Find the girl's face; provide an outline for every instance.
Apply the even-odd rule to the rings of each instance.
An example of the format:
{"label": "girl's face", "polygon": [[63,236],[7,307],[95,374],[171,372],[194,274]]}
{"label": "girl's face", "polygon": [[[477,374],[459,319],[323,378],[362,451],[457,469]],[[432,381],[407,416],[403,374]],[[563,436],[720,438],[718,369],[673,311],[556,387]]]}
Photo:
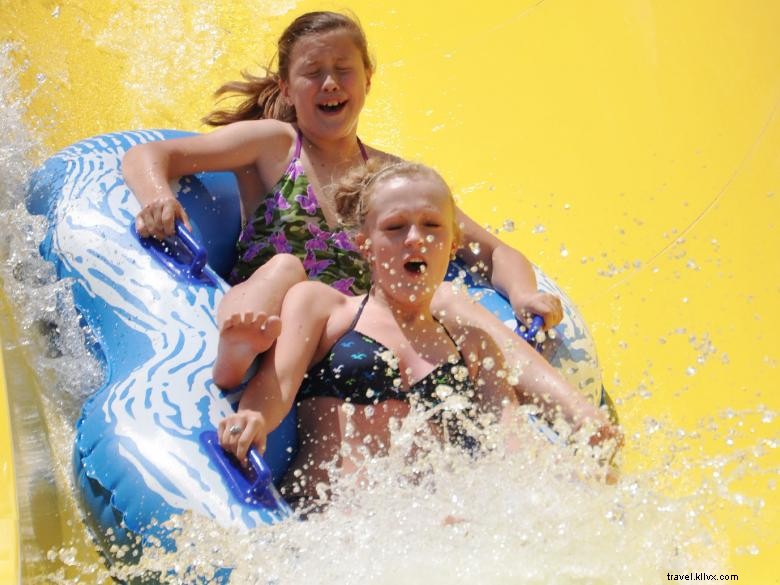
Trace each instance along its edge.
{"label": "girl's face", "polygon": [[435,176],[392,177],[376,185],[369,201],[366,217],[356,240],[364,251],[371,268],[373,283],[388,296],[403,305],[416,306],[428,303],[445,276],[451,253],[455,249],[454,232],[455,211],[448,189]]}
{"label": "girl's face", "polygon": [[288,80],[280,82],[282,94],[295,107],[298,124],[305,132],[333,139],[345,137],[356,132],[359,115],[363,107],[370,84],[370,76],[364,65],[360,49],[356,45],[353,35],[344,28],[325,33],[306,36],[297,41],[293,47],[291,54]]}

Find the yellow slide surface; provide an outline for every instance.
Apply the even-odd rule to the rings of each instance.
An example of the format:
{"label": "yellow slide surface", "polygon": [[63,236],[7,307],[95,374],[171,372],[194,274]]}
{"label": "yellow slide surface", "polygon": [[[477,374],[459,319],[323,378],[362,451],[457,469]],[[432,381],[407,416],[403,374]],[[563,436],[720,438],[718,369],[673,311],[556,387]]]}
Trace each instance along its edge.
{"label": "yellow slide surface", "polygon": [[[780,260],[780,3],[760,0],[583,2],[578,0],[524,0],[441,4],[402,0],[390,3],[357,0],[348,4],[364,25],[378,67],[359,131],[365,142],[435,166],[452,185],[464,211],[521,250],[559,284],[579,306],[596,339],[606,387],[616,402],[627,437],[623,465],[626,476],[664,468],[658,488],[683,495],[699,484],[725,482],[707,521],[727,555],[723,572],[738,575],[740,583],[778,583],[780,555],[777,482],[780,396]],[[343,9],[343,4],[303,1],[71,0],[61,3],[38,0],[4,0],[0,5],[0,42],[14,43],[10,52],[25,104],[25,123],[48,154],[81,138],[105,132],[143,128],[172,128],[205,131],[198,120],[213,107],[212,91],[247,67],[256,72],[271,59],[278,34],[295,15],[314,9]],[[14,488],[5,401],[0,399],[0,486],[0,581],[9,582],[17,569]],[[21,351],[5,359],[6,377],[28,367]],[[3,309],[10,324],[22,309],[10,300]]]}

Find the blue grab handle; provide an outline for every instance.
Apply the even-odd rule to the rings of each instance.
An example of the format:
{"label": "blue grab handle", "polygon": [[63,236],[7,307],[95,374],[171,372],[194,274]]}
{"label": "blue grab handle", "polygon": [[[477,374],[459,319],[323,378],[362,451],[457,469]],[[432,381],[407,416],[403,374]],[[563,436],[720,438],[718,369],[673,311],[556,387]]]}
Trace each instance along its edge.
{"label": "blue grab handle", "polygon": [[191,260],[187,269],[188,274],[195,277],[200,277],[207,262],[207,254],[206,250],[193,236],[185,227],[182,222],[176,221],[175,226],[176,234],[188,249],[192,255]]}
{"label": "blue grab handle", "polygon": [[207,261],[207,251],[193,236],[178,219],[175,224],[175,236],[161,240],[153,237],[141,237],[136,230],[135,223],[131,223],[131,230],[144,248],[148,251],[172,274],[185,280],[200,280],[211,281],[204,272]]}
{"label": "blue grab handle", "polygon": [[272,481],[272,472],[259,453],[253,447],[248,451],[249,468],[243,467],[235,457],[222,448],[216,431],[208,430],[201,433],[200,440],[215,466],[238,501],[247,506],[286,511],[286,505],[274,496],[274,487]]}
{"label": "blue grab handle", "polygon": [[534,315],[532,319],[531,324],[526,328],[519,323],[514,332],[536,348],[537,343],[536,339],[538,332],[544,327],[544,318],[538,315]]}

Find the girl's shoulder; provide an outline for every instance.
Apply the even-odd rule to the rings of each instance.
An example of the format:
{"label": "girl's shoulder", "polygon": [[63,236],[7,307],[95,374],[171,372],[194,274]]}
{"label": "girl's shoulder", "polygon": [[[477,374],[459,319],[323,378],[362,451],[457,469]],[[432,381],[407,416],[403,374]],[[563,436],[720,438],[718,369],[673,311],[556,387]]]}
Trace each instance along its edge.
{"label": "girl's shoulder", "polygon": [[[448,281],[442,283],[438,288],[432,304],[432,311],[436,317],[450,333],[453,337],[457,338],[470,349],[475,348],[484,349],[486,342],[490,337],[485,328],[485,319],[490,317],[485,309],[474,299],[469,294],[462,285]],[[482,350],[475,352],[481,354]]]}
{"label": "girl's shoulder", "polygon": [[282,144],[288,144],[297,139],[297,132],[294,126],[290,123],[272,119],[263,119],[259,120],[249,120],[239,121],[220,127],[211,134],[215,136],[220,134],[224,135],[229,134],[246,140],[267,142],[272,141]]}
{"label": "girl's shoulder", "polygon": [[327,347],[346,330],[354,315],[358,310],[361,298],[346,295],[326,284],[316,281],[304,281],[294,285],[286,294],[283,304],[283,322],[298,322],[300,331],[320,331]]}

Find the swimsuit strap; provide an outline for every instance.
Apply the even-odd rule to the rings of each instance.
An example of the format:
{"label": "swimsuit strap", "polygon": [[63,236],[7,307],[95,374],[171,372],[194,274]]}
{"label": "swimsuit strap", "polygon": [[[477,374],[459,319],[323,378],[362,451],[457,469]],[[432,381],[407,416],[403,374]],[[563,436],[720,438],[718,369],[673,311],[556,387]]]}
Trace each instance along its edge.
{"label": "swimsuit strap", "polygon": [[434,320],[440,325],[455,347],[461,359],[461,360],[465,361],[461,352],[460,347],[448,330],[446,326],[437,318],[433,316]]}
{"label": "swimsuit strap", "polygon": [[367,151],[365,147],[359,137],[356,137],[361,154],[364,161],[365,162],[367,162],[369,158]]}
{"label": "swimsuit strap", "polygon": [[[354,330],[366,305],[370,295],[370,290],[361,302],[360,306],[347,331],[348,332]],[[434,320],[441,326],[445,333],[452,342],[462,361],[466,363],[461,352],[460,347],[448,330],[440,320],[434,316]]]}
{"label": "swimsuit strap", "polygon": [[369,296],[368,292],[364,298],[361,302],[359,309],[349,327],[347,332],[354,330],[361,315],[367,303]]}
{"label": "swimsuit strap", "polygon": [[299,159],[301,154],[302,148],[302,133],[299,127],[296,127],[296,146],[294,155],[292,160]]}

